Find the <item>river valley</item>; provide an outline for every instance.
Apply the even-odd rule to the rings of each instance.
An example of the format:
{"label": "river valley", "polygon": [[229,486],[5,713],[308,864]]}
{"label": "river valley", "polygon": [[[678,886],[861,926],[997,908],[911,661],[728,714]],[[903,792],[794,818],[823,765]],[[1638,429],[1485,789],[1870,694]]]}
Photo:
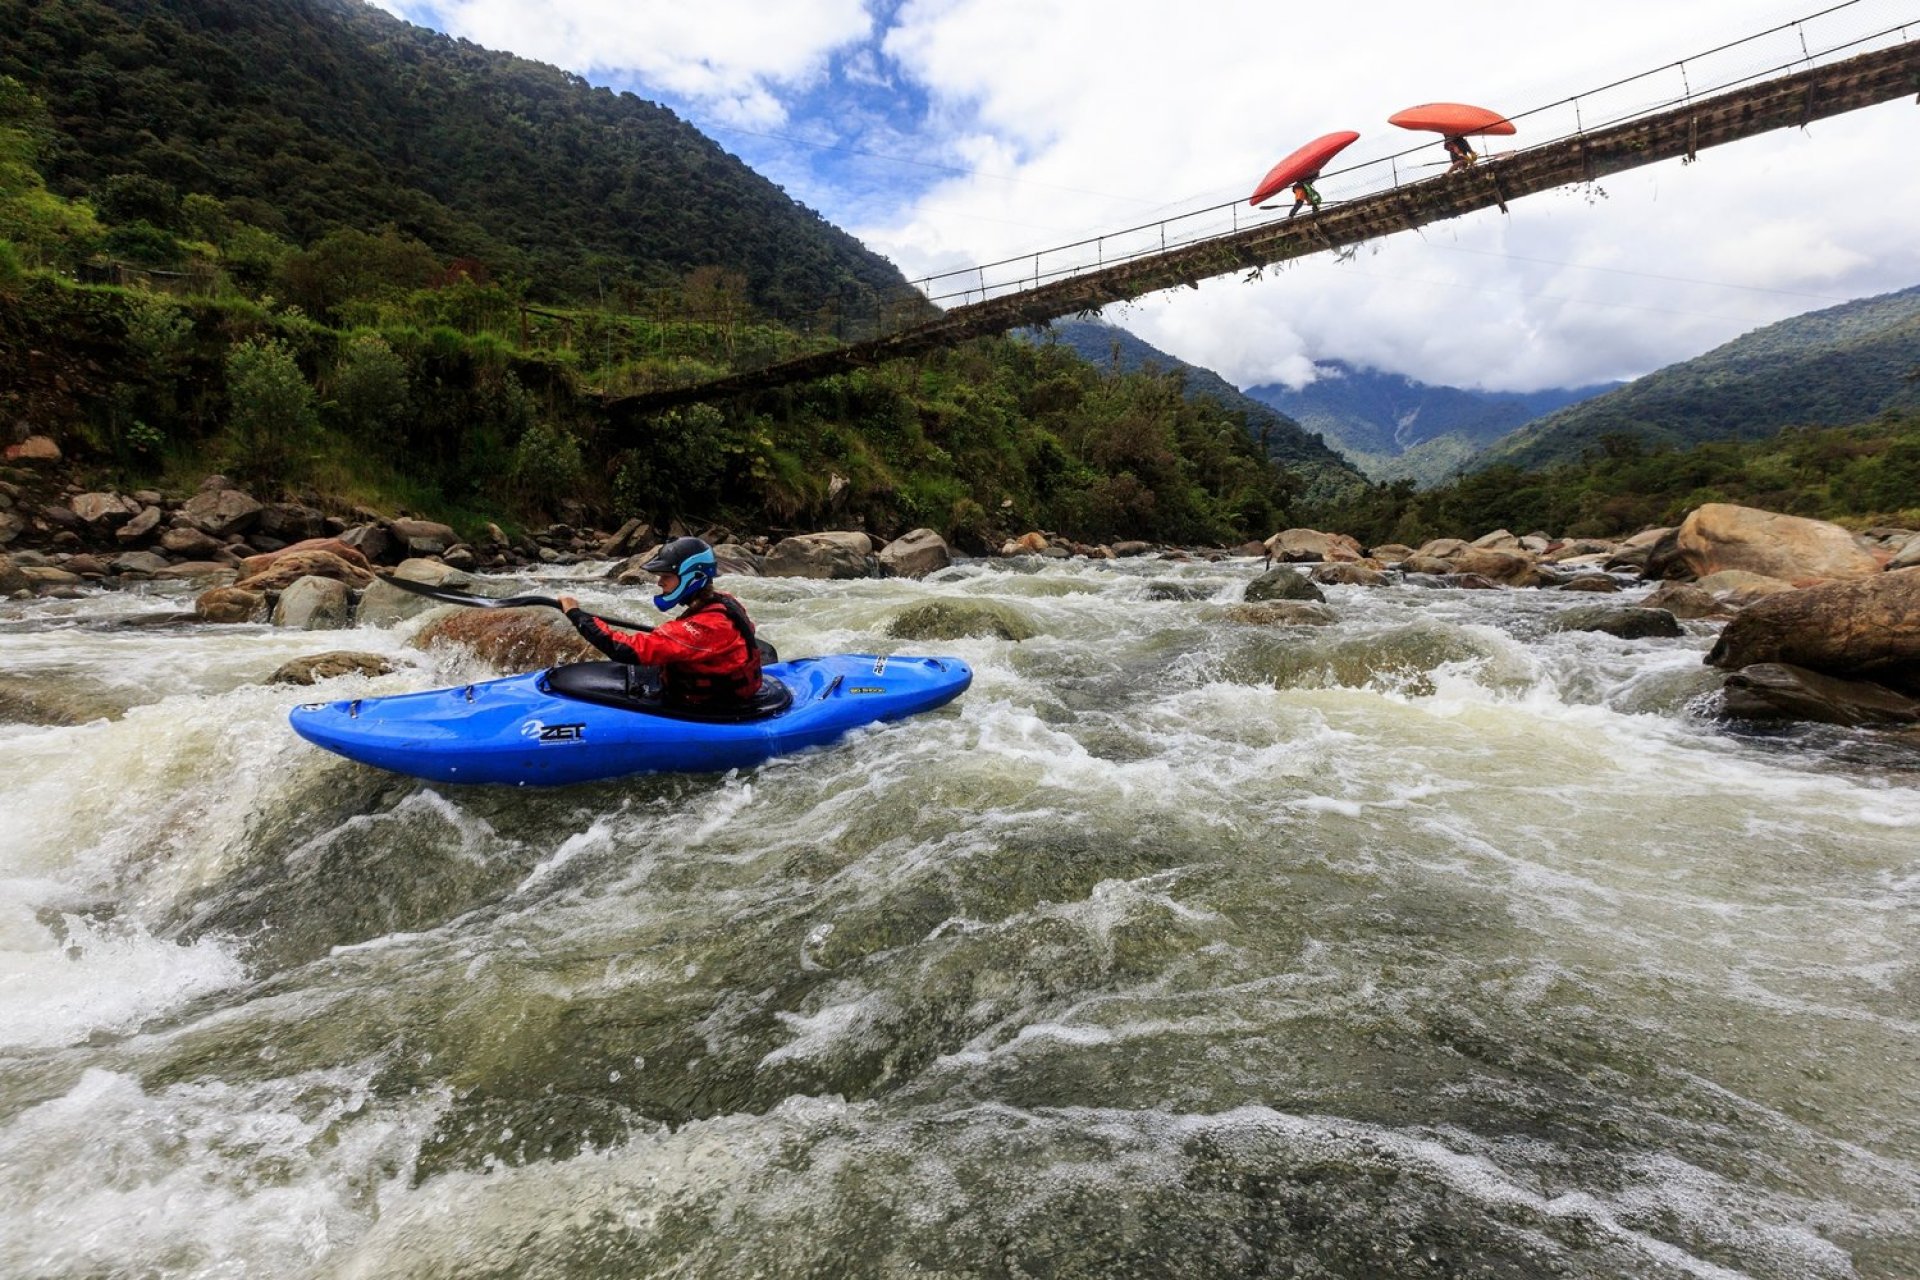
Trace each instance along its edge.
{"label": "river valley", "polygon": [[[457,656],[409,649],[410,625],[318,635],[259,626],[141,625],[189,605],[186,587],[0,603],[0,986],[0,1276],[892,1276],[1913,1277],[1920,1260],[1920,736],[1824,728],[1743,732],[1711,717],[1710,624],[1668,641],[1548,630],[1554,613],[1590,599],[1548,591],[1327,588],[1333,626],[1252,626],[1229,615],[1260,563],[1087,562],[967,561],[921,582],[726,578],[782,653],[954,653],[975,667],[974,687],[952,706],[741,774],[652,777],[547,791],[429,786],[324,755],[286,728],[295,703],[429,688],[494,675]],[[995,604],[1031,624],[1029,639],[894,640],[889,620],[936,596]],[[385,654],[400,670],[298,690],[261,683],[284,660],[333,647]],[[540,579],[629,618],[648,606],[580,568]]]}

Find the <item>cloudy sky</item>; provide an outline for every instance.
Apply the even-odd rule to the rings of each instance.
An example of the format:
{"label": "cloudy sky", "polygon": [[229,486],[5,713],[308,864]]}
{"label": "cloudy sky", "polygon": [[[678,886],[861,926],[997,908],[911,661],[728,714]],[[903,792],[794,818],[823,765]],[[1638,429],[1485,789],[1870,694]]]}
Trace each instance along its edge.
{"label": "cloudy sky", "polygon": [[[1438,18],[1411,0],[1353,0],[1312,8],[1260,0],[408,0],[377,0],[399,16],[666,103],[757,169],[916,276],[1035,250],[1244,197],[1274,161],[1311,137],[1340,128],[1363,134],[1342,162],[1401,151],[1424,140],[1384,124],[1396,109],[1433,100],[1477,102],[1513,116],[1685,58],[1687,70],[1585,100],[1584,121],[1780,64],[1801,47],[1799,31],[1704,59],[1694,55],[1828,7],[1819,0],[1613,0],[1605,6],[1474,0]],[[1597,190],[1557,191],[1369,245],[1345,262],[1327,254],[1247,282],[1233,276],[1110,309],[1107,317],[1162,348],[1244,385],[1310,380],[1316,361],[1340,359],[1439,383],[1510,391],[1577,385],[1639,375],[1786,316],[1920,283],[1920,166],[1913,162],[1919,115],[1909,99],[1606,179]],[[1810,49],[1911,20],[1920,39],[1920,0],[1862,0],[1809,26]],[[1519,146],[1557,134],[1566,109],[1524,121]]]}

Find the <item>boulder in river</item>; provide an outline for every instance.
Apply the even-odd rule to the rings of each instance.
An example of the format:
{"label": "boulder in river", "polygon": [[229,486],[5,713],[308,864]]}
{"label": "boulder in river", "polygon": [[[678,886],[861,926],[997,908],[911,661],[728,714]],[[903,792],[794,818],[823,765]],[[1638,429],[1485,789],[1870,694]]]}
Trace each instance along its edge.
{"label": "boulder in river", "polygon": [[1881,559],[1862,547],[1852,533],[1836,524],[1731,504],[1709,502],[1691,512],[1675,532],[1671,555],[1659,564],[1659,576],[1697,579],[1726,569],[1742,570],[1799,584],[1816,581],[1863,579],[1881,573]]}
{"label": "boulder in river", "polygon": [[0,594],[9,596],[17,592],[31,589],[31,581],[11,556],[0,554]]}
{"label": "boulder in river", "polygon": [[1698,579],[1694,584],[1719,600],[1738,609],[1770,595],[1795,589],[1792,583],[1779,578],[1738,570],[1721,570]]}
{"label": "boulder in river", "polygon": [[1695,583],[1663,582],[1638,603],[1641,608],[1665,610],[1679,619],[1725,619],[1731,617],[1735,609]]}
{"label": "boulder in river", "polygon": [[229,488],[204,489],[184,504],[182,511],[190,525],[215,538],[223,539],[237,533],[244,533],[256,524],[263,505],[244,492]]}
{"label": "boulder in river", "polygon": [[264,621],[267,615],[267,597],[263,591],[244,589],[237,586],[223,586],[208,590],[196,599],[194,612],[199,621],[211,623],[247,623]]}
{"label": "boulder in river", "polygon": [[391,673],[395,668],[391,662],[380,655],[353,651],[336,650],[292,659],[282,665],[269,677],[268,684],[310,686],[320,681],[346,675],[378,676]]}
{"label": "boulder in river", "polygon": [[1264,542],[1265,554],[1277,563],[1310,563],[1359,560],[1365,551],[1354,538],[1346,534],[1328,533],[1308,528],[1289,528],[1273,535]]}
{"label": "boulder in river", "polygon": [[341,629],[347,625],[352,613],[351,589],[345,583],[335,579],[311,575],[297,578],[281,592],[272,612],[272,624],[288,629],[319,630]]}
{"label": "boulder in river", "polygon": [[1265,626],[1319,626],[1332,625],[1338,621],[1338,614],[1326,605],[1303,600],[1270,600],[1259,602],[1227,606],[1226,615],[1229,620],[1243,624]]}
{"label": "boulder in river", "polygon": [[1722,696],[1723,714],[1739,719],[1808,721],[1854,727],[1876,725],[1904,725],[1920,723],[1920,701],[1870,681],[1842,679],[1788,664],[1757,663],[1728,675]]}
{"label": "boulder in river", "polygon": [[426,623],[412,641],[415,648],[426,649],[452,646],[466,649],[487,664],[505,673],[520,673],[573,662],[600,660],[604,656],[580,637],[570,622],[553,608],[537,607],[500,609],[452,609]]}
{"label": "boulder in river", "polygon": [[[363,591],[356,616],[357,625],[385,627],[402,620],[415,617],[442,606],[433,599],[391,585],[381,578],[375,578]],[[405,560],[386,576],[469,594],[487,594],[478,590],[473,578],[438,561],[417,558]]]}
{"label": "boulder in river", "polygon": [[993,638],[1018,642],[1038,635],[1038,629],[1025,615],[1011,605],[996,601],[953,598],[938,598],[907,607],[892,616],[885,625],[885,633],[896,638],[918,641]]}
{"label": "boulder in river", "polygon": [[1304,575],[1292,569],[1274,568],[1250,582],[1244,590],[1243,599],[1250,603],[1280,600],[1299,600],[1325,603],[1325,595]]}
{"label": "boulder in river", "polygon": [[360,550],[336,538],[315,538],[295,543],[279,550],[245,557],[240,568],[241,577],[248,578],[266,572],[282,557],[309,551],[325,551],[371,574],[371,564]]}
{"label": "boulder in river", "polygon": [[394,539],[413,556],[422,557],[440,554],[461,540],[453,527],[437,522],[412,518],[400,518],[388,522],[388,527]]}
{"label": "boulder in river", "polygon": [[1743,609],[1726,627],[1706,659],[1708,665],[1735,670],[1762,663],[1780,663],[1807,668],[1821,674],[1880,682],[1904,692],[1920,692],[1920,569],[1908,569],[1851,581],[1834,582],[1768,596]]}
{"label": "boulder in river", "polygon": [[887,544],[880,552],[878,559],[882,569],[890,576],[919,578],[948,567],[952,562],[952,554],[945,540],[934,530],[920,527]]}
{"label": "boulder in river", "polygon": [[1619,584],[1609,575],[1602,573],[1582,573],[1561,584],[1559,590],[1571,592],[1604,593],[1614,593],[1619,591]]}
{"label": "boulder in river", "polygon": [[364,587],[374,579],[368,570],[324,549],[280,552],[263,571],[241,579],[235,586],[251,590],[282,590],[302,577],[313,576],[335,579],[353,587]]}
{"label": "boulder in river", "polygon": [[1311,571],[1310,578],[1314,583],[1325,585],[1351,585],[1367,587],[1382,587],[1390,584],[1390,580],[1385,573],[1357,562],[1323,563]]}
{"label": "boulder in river", "polygon": [[1649,638],[1669,638],[1683,636],[1685,632],[1673,614],[1663,609],[1638,608],[1614,605],[1592,605],[1569,609],[1556,616],[1549,624],[1550,631],[1596,631],[1627,640]]}
{"label": "boulder in river", "polygon": [[832,531],[820,533],[797,535],[783,539],[772,548],[763,565],[763,573],[769,577],[789,577],[839,580],[872,577],[872,541],[866,533],[855,531]]}

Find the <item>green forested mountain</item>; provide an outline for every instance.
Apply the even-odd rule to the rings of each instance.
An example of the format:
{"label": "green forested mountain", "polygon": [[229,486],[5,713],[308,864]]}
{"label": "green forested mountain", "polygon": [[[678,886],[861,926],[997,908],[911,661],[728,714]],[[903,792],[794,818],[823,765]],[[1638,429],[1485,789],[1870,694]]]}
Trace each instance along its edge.
{"label": "green forested mountain", "polygon": [[763,313],[789,319],[872,317],[884,303],[917,305],[893,266],[805,208],[660,105],[590,86],[575,75],[401,22],[360,0],[0,0],[0,76],[12,76],[46,106],[40,165],[53,193],[90,199],[105,217],[145,231],[123,233],[113,256],[164,266],[169,241],[218,240],[216,218],[307,247],[339,228],[418,239],[444,264],[459,259],[484,275],[522,278],[536,300],[587,300],[618,291],[674,285],[697,267],[721,268],[744,275],[747,294]]}
{"label": "green forested mountain", "polygon": [[1024,332],[1022,336],[1033,342],[1066,346],[1094,365],[1116,372],[1156,371],[1179,376],[1189,399],[1208,400],[1244,421],[1247,431],[1273,460],[1301,478],[1309,495],[1328,499],[1362,484],[1361,473],[1322,440],[1285,414],[1242,393],[1213,371],[1195,366],[1162,351],[1120,327],[1097,320],[1059,320],[1041,330]]}
{"label": "green forested mountain", "polygon": [[1807,314],[1756,330],[1697,358],[1666,367],[1614,391],[1539,419],[1497,442],[1474,460],[1475,467],[1506,463],[1528,469],[1577,460],[1613,437],[1631,437],[1643,447],[1692,445],[1713,440],[1762,440],[1787,427],[1835,426],[1863,422],[1884,411],[1920,406],[1920,300],[1920,286]]}

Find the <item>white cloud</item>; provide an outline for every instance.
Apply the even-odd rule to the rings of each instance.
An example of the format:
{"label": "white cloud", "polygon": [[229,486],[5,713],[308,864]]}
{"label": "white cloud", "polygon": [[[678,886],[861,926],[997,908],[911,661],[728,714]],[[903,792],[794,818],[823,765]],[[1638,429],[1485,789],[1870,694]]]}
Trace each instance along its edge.
{"label": "white cloud", "polygon": [[832,51],[868,39],[873,25],[862,0],[698,0],[393,0],[380,0],[390,11],[495,49],[507,50],[586,75],[612,73],[635,76],[657,90],[700,102],[734,123],[766,125],[786,118],[778,96],[780,88],[804,85],[821,74]]}

